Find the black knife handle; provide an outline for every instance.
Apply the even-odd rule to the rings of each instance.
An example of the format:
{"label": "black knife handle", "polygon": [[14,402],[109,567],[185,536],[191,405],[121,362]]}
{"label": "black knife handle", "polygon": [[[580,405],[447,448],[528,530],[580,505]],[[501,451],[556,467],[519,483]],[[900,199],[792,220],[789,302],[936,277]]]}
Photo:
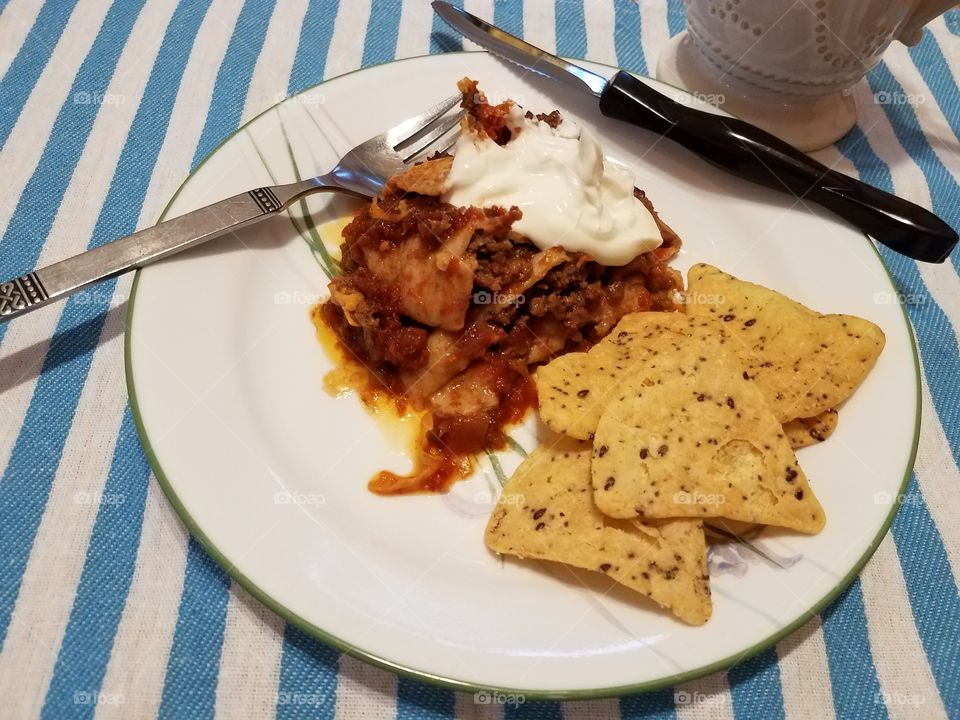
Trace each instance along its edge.
{"label": "black knife handle", "polygon": [[600,110],[606,116],[630,123],[665,136],[730,174],[820,205],[838,214],[870,236],[895,251],[916,260],[943,263],[957,243],[958,235],[946,222],[920,206],[830,169],[777,137],[747,122],[691,108],[678,103],[622,70],[611,81],[600,96]]}

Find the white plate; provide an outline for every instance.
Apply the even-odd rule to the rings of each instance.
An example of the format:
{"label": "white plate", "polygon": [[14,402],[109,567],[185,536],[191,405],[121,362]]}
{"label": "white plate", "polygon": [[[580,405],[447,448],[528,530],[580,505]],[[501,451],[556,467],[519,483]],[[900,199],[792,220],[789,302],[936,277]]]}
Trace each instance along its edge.
{"label": "white plate", "polygon": [[[590,697],[654,688],[715,671],[770,645],[817,611],[849,583],[883,537],[911,470],[919,429],[918,368],[911,331],[885,267],[870,242],[842,221],[716,171],[672,143],[601,117],[591,100],[475,52],[409,59],[333,79],[262,114],[223,143],[189,178],[166,211],[169,218],[246,189],[295,178],[284,136],[285,129],[301,172],[319,174],[353,145],[450,94],[465,74],[477,79],[493,100],[510,97],[537,111],[559,110],[597,130],[609,155],[632,166],[657,208],[685,241],[676,266],[683,270],[700,260],[771,287],[824,312],[854,313],[878,324],[887,335],[886,350],[860,390],[841,410],[839,428],[831,439],[798,455],[828,515],[827,529],[813,538],[768,530],[758,544],[785,567],[771,565],[745,549],[711,554],[714,615],[704,627],[689,627],[601,577],[544,564],[501,561],[486,551],[481,535],[492,504],[490,466],[448,494],[379,498],[365,488],[376,470],[410,468],[403,444],[390,439],[355,397],[332,398],[322,382],[331,364],[309,321],[310,304],[325,293],[326,277],[287,217],[141,271],[131,300],[127,346],[128,386],[141,437],[164,490],[192,532],[236,579],[287,620],[345,651],[404,673],[456,687],[523,691],[528,697]],[[310,202],[318,223],[346,215],[350,203],[325,195]],[[536,441],[526,426],[512,433],[529,450]],[[508,451],[500,457],[508,473],[520,460]],[[585,63],[610,76],[614,69]]]}

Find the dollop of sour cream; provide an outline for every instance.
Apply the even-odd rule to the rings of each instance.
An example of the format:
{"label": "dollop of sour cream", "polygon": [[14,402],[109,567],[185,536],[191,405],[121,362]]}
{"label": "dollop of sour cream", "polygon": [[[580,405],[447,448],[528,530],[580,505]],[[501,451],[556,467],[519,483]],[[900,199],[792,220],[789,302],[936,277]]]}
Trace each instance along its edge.
{"label": "dollop of sour cream", "polygon": [[511,140],[501,147],[484,133],[462,133],[455,146],[454,157],[443,199],[456,206],[501,207],[518,206],[523,216],[513,227],[543,250],[558,245],[568,250],[587,253],[600,263],[609,266],[624,266],[638,255],[656,248],[663,242],[651,212],[633,195],[635,178],[626,167],[604,156],[598,141],[588,130],[569,120],[563,120],[556,129],[543,122],[526,118],[520,108],[514,104],[508,117],[508,125],[514,130]]}

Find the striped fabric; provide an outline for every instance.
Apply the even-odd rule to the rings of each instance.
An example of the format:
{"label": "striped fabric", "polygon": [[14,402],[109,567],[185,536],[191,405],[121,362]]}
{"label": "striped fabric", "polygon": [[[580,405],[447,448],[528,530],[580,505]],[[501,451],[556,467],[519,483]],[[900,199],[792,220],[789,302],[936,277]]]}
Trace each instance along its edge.
{"label": "striped fabric", "polygon": [[[125,391],[122,346],[129,277],[0,328],[0,717],[446,718],[960,718],[960,522],[956,511],[960,485],[960,253],[941,266],[922,266],[881,249],[904,296],[919,342],[923,374],[923,429],[914,477],[892,530],[858,580],[820,616],[770,650],[719,674],[676,688],[619,700],[498,706],[389,675],[317,643],[258,605],[217,566],[189,536],[157,488],[136,436]],[[149,225],[193,167],[237,126],[281,97],[352,69],[403,57],[462,49],[464,43],[438,23],[423,0],[0,0],[0,277],[10,277]],[[859,127],[820,157],[843,171],[929,207],[960,228],[960,9],[929,25],[918,47],[893,46],[859,91]],[[665,41],[684,26],[680,0],[463,0],[467,8],[550,50],[648,73]]]}

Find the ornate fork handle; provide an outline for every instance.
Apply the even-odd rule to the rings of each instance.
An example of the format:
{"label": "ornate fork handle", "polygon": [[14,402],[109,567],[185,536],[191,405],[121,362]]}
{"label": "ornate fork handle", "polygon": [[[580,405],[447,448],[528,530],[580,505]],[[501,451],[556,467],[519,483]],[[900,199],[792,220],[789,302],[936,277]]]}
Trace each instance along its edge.
{"label": "ornate fork handle", "polygon": [[0,321],[5,321],[67,296],[96,283],[144,266],[207,241],[224,235],[278,213],[300,197],[321,190],[337,190],[336,177],[324,176],[295,183],[255,189],[229,198],[166,221],[72,257],[5,282],[0,283]]}

